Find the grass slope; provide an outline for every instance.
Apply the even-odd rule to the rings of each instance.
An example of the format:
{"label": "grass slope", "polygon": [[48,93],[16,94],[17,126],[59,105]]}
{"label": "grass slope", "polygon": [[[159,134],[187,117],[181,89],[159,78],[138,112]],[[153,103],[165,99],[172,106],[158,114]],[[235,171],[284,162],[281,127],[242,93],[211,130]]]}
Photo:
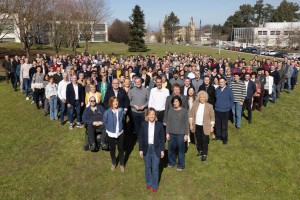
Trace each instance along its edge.
{"label": "grass slope", "polygon": [[110,159],[109,152],[101,151],[97,153],[85,152],[81,149],[84,142],[84,129],[68,130],[68,126],[60,127],[58,122],[49,121],[49,117],[44,117],[42,111],[38,110],[19,93],[12,90],[11,86],[1,81],[0,86],[0,142],[0,187],[1,199],[298,199],[300,195],[299,148],[300,137],[299,132],[299,98],[300,92],[299,87],[290,94],[283,93],[281,99],[275,104],[270,103],[262,112],[254,111],[253,125],[248,125],[243,118],[242,129],[239,133],[230,124],[229,133],[229,143],[225,146],[218,142],[210,141],[208,160],[205,164],[195,157],[196,153],[194,145],[191,145],[186,155],[186,170],[180,174],[173,169],[163,168],[158,194],[153,194],[145,190],[144,173],[144,162],[138,155],[137,144],[128,160],[125,173],[120,173],[119,168],[114,172],[110,172]]}

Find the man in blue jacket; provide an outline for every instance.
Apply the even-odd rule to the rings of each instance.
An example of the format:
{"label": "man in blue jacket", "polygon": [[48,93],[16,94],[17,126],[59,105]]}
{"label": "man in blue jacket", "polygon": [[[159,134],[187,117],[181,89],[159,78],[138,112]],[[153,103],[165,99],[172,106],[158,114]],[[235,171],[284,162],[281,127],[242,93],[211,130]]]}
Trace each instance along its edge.
{"label": "man in blue jacket", "polygon": [[227,144],[228,140],[228,125],[229,113],[233,105],[234,101],[234,99],[232,91],[229,87],[226,86],[226,81],[222,76],[219,81],[219,85],[220,85],[215,91],[215,95],[216,99],[215,104],[215,118],[216,122],[215,124],[216,132],[216,136],[215,140],[222,140],[223,144]]}
{"label": "man in blue jacket", "polygon": [[104,126],[103,119],[103,115],[105,111],[105,110],[101,105],[97,105],[96,102],[96,98],[92,95],[89,99],[90,106],[86,107],[83,113],[82,120],[87,127],[88,137],[88,143],[86,144],[90,145],[90,150],[92,151],[96,151],[97,149],[96,144],[95,133],[96,129],[100,129],[101,131],[101,143],[102,149],[106,149],[107,147],[105,143],[106,137],[106,132]]}
{"label": "man in blue jacket", "polygon": [[248,115],[247,119],[249,124],[253,123],[252,122],[252,106],[251,108],[254,93],[256,92],[256,87],[255,83],[251,80],[250,79],[250,74],[248,73],[245,74],[245,79],[244,83],[246,87],[246,97],[244,101],[243,108],[243,112],[241,113],[244,113],[244,110],[247,109]]}

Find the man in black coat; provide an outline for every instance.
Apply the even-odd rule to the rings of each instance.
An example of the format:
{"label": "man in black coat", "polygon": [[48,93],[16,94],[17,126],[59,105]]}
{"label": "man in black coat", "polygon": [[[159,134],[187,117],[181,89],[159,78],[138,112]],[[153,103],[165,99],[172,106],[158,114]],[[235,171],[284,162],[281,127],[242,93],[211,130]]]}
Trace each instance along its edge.
{"label": "man in black coat", "polygon": [[104,100],[104,105],[106,109],[108,108],[108,104],[109,100],[112,96],[116,96],[118,100],[119,104],[119,107],[125,108],[124,109],[126,112],[129,106],[129,99],[127,94],[125,90],[124,89],[119,87],[119,80],[115,78],[115,79],[112,80],[112,87],[108,88],[105,95]]}
{"label": "man in black coat", "polygon": [[83,86],[79,83],[77,81],[77,76],[75,75],[72,76],[72,81],[71,83],[67,85],[66,94],[66,101],[68,109],[68,119],[70,123],[70,130],[74,129],[73,128],[73,118],[74,108],[76,111],[76,127],[81,128],[82,128],[81,121],[81,107],[85,106],[84,105],[84,91]]}
{"label": "man in black coat", "polygon": [[251,108],[253,96],[256,91],[256,84],[251,80],[249,79],[251,78],[249,73],[246,73],[245,76],[244,84],[246,85],[246,97],[243,104],[242,113],[244,113],[244,110],[247,109],[248,115],[247,119],[249,124],[253,123],[252,122],[252,106]]}
{"label": "man in black coat", "polygon": [[209,103],[214,106],[215,102],[215,88],[214,86],[210,84],[210,77],[206,76],[205,76],[203,81],[204,83],[199,87],[198,94],[201,91],[205,91],[207,92],[209,97],[208,99],[208,103]]}

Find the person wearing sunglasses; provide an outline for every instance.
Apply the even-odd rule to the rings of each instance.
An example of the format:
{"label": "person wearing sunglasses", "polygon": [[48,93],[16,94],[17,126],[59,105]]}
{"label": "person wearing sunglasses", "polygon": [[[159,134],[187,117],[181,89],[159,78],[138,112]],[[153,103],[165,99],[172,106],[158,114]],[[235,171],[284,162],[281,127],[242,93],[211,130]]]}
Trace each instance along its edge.
{"label": "person wearing sunglasses", "polygon": [[83,113],[82,119],[85,125],[87,125],[88,139],[88,145],[90,146],[90,150],[93,151],[97,151],[96,139],[95,134],[96,129],[98,129],[102,130],[101,139],[101,143],[102,149],[106,149],[107,147],[105,143],[106,135],[104,127],[103,118],[103,117],[105,110],[102,105],[97,104],[95,96],[90,96],[89,101],[89,106],[86,107]]}

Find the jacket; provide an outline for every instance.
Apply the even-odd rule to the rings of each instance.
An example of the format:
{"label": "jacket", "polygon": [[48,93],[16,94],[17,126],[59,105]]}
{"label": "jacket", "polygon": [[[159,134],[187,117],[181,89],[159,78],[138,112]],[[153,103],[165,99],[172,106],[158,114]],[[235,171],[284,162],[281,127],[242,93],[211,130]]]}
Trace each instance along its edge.
{"label": "jacket", "polygon": [[231,89],[228,86],[223,89],[223,92],[219,86],[216,90],[215,96],[216,98],[215,106],[215,110],[218,112],[226,112],[230,111],[234,103],[234,97]]}
{"label": "jacket", "polygon": [[[130,107],[129,106],[129,100],[128,96],[126,92],[123,88],[119,88],[117,95],[117,98],[119,103],[119,107],[126,108]],[[115,94],[113,90],[113,88],[109,87],[111,88],[108,88],[105,94],[104,101],[105,102],[103,102],[106,109],[108,108],[108,104],[110,97],[115,96]]]}
{"label": "jacket", "polygon": [[94,113],[91,109],[91,107],[86,107],[83,113],[82,117],[82,121],[87,125],[91,125],[94,123],[92,122],[98,121],[102,121],[103,123],[103,117],[105,110],[103,107],[103,106],[98,105],[96,106],[96,110]]}
{"label": "jacket", "polygon": [[207,92],[209,97],[208,99],[208,103],[209,103],[214,106],[215,104],[215,87],[210,84],[206,90],[206,88],[205,84],[202,84],[199,88],[198,93],[201,91],[205,91]]}
{"label": "jacket", "polygon": [[[110,108],[106,110],[103,117],[103,121],[105,125],[107,131],[114,133],[116,132],[117,117],[116,116],[113,112],[111,108]],[[124,115],[123,108],[119,108],[118,111],[119,130],[120,131],[124,130],[123,129],[123,122],[125,117]]]}
{"label": "jacket", "polygon": [[256,89],[256,84],[251,80],[249,80],[248,87],[246,88],[247,92],[246,97],[245,99],[249,99],[253,98],[254,93],[255,95]]}
{"label": "jacket", "polygon": [[[160,158],[160,153],[165,150],[165,137],[163,125],[161,122],[155,121],[154,134],[154,147],[156,156]],[[143,151],[143,155],[146,156],[147,151],[148,147],[148,130],[149,122],[143,121],[141,125],[139,136],[139,151]]]}
{"label": "jacket", "polygon": [[[211,127],[214,127],[215,121],[215,117],[214,110],[212,105],[208,103],[205,103],[203,118],[203,130],[205,135],[209,135],[211,132]],[[192,122],[193,126],[193,128],[192,132],[195,132],[196,128],[196,117],[197,113],[200,103],[197,99],[193,104],[193,105],[189,113],[189,121]]]}
{"label": "jacket", "polygon": [[[68,104],[74,105],[75,103],[75,93],[74,88],[72,83],[71,83],[67,85],[66,94],[66,100],[67,104],[70,103]],[[84,90],[81,84],[79,82],[78,85],[78,98],[80,105],[84,100]]]}

